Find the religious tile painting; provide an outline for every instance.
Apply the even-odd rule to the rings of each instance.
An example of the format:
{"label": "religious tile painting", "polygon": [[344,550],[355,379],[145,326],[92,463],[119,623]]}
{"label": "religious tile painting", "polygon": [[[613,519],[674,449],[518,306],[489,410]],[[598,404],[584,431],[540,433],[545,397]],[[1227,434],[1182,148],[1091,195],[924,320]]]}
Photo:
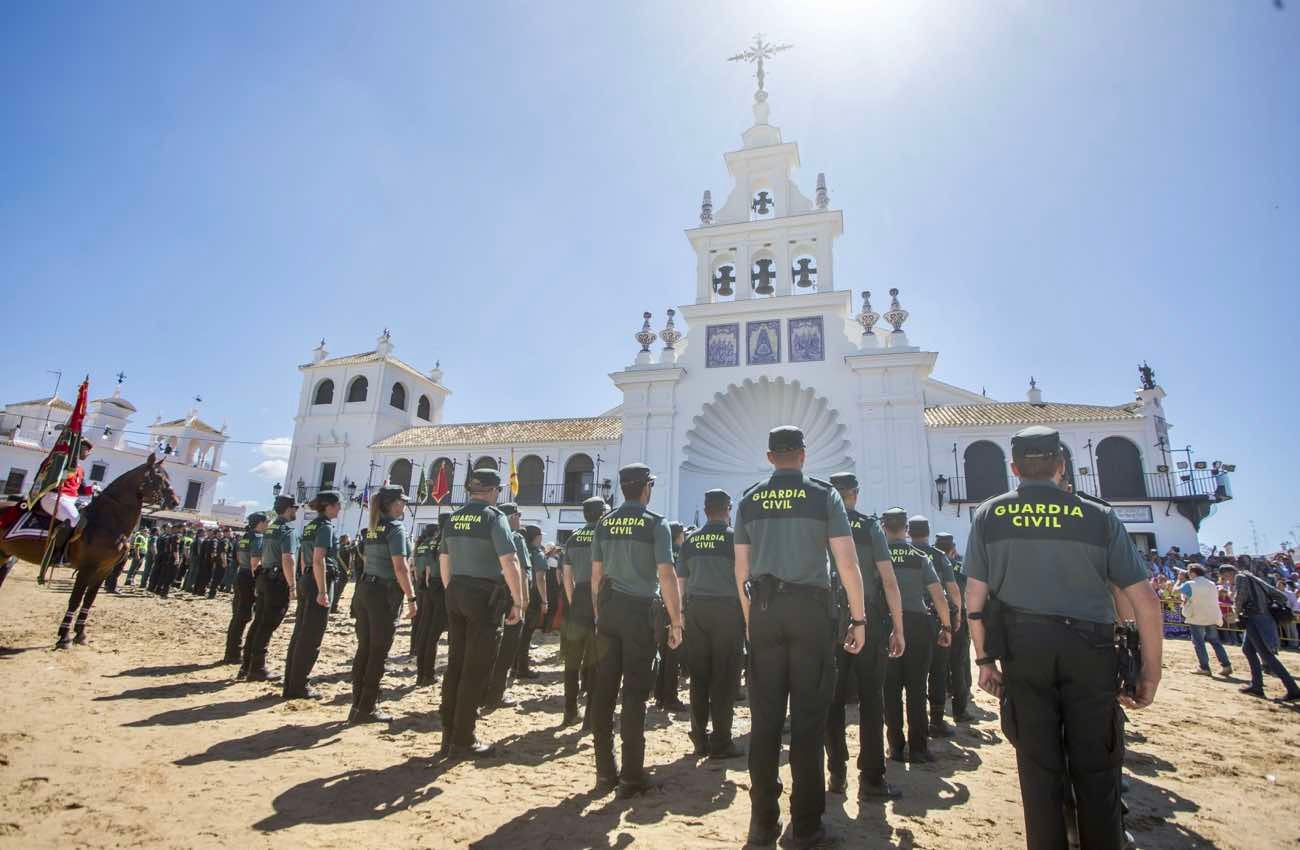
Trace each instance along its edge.
{"label": "religious tile painting", "polygon": [[790,362],[806,362],[821,361],[825,359],[823,323],[823,317],[794,318],[788,321]]}
{"label": "religious tile painting", "polygon": [[766,365],[779,363],[781,358],[780,354],[781,342],[779,320],[746,322],[747,365]]}
{"label": "religious tile painting", "polygon": [[706,367],[720,367],[735,366],[739,365],[739,323],[706,326]]}

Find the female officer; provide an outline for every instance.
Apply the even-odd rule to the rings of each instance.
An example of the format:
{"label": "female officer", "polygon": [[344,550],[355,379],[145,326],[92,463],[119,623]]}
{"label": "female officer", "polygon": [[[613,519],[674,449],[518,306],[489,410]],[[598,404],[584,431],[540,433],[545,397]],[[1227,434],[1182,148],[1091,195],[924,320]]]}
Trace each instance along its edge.
{"label": "female officer", "polygon": [[376,708],[380,683],[404,597],[406,601],[405,617],[410,620],[415,615],[416,603],[407,564],[407,541],[402,521],[407,496],[401,486],[382,487],[371,503],[369,525],[364,534],[364,571],[357,586],[353,606],[358,643],[352,670],[353,701],[349,723],[387,722],[393,718]]}
{"label": "female officer", "polygon": [[431,524],[424,527],[414,547],[414,576],[416,587],[418,619],[417,652],[417,686],[433,685],[436,681],[435,670],[438,641],[446,629],[447,623],[444,590],[437,558],[437,552],[439,544],[438,527]]}
{"label": "female officer", "polygon": [[298,600],[294,627],[287,656],[283,685],[283,699],[315,699],[319,694],[308,685],[309,676],[319,655],[320,646],[327,628],[331,591],[339,568],[337,518],[341,510],[341,497],[337,491],[328,490],[319,492],[307,506],[318,515],[305,526],[301,544],[297,585]]}

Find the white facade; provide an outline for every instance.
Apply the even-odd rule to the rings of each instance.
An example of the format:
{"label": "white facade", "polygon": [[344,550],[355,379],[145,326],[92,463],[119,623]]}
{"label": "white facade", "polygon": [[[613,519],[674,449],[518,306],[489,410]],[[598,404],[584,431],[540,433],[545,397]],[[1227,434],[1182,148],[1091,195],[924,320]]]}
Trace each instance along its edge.
{"label": "white facade", "polygon": [[[1011,487],[1010,436],[1029,424],[1057,426],[1070,453],[1075,488],[1111,499],[1142,544],[1196,551],[1196,522],[1230,494],[1225,476],[1178,469],[1167,451],[1169,428],[1153,373],[1146,373],[1134,400],[1106,406],[1048,403],[1033,385],[1025,402],[999,403],[932,377],[939,354],[911,344],[902,329],[908,317],[893,289],[884,329],[864,296],[861,311],[834,272],[834,244],[844,231],[842,212],[832,209],[822,174],[810,201],[797,185],[798,149],[768,123],[765,92],[754,103],[755,123],[724,161],[735,185],[716,213],[706,191],[699,226],[686,231],[696,255],[694,301],[672,311],[657,334],[646,315],[633,362],[608,376],[623,393],[622,404],[600,418],[444,425],[442,404],[449,393],[437,368],[427,375],[395,358],[386,333],[375,352],[330,359],[321,345],[304,374],[287,485],[311,493],[326,479],[342,490],[395,479],[416,489],[422,468],[430,478],[439,457],[456,461],[455,484],[462,484],[467,463],[528,458],[533,477],[544,457],[544,490],[519,497],[526,521],[541,525],[548,541],[581,524],[580,499],[614,482],[619,465],[645,461],[658,475],[651,508],[687,524],[700,521],[704,490],[719,486],[736,495],[770,471],[765,459],[767,430],[781,424],[799,425],[806,433],[809,473],[822,478],[838,471],[855,471],[861,483],[860,506],[870,512],[898,505],[930,516],[935,531],[949,531],[964,545],[971,511],[993,483]],[[431,401],[428,418],[389,403],[396,382]],[[362,374],[374,388],[363,402],[344,403],[337,393]],[[332,380],[336,396],[314,405],[313,393]],[[590,459],[595,462],[584,479],[571,473]],[[431,519],[438,507],[423,506],[419,521]]]}
{"label": "white facade", "polygon": [[[87,483],[102,488],[122,474],[143,464],[151,452],[163,457],[172,487],[181,503],[180,515],[197,520],[213,520],[216,485],[221,476],[221,457],[227,435],[200,419],[196,408],[183,418],[164,422],[159,416],[144,432],[134,433],[131,420],[137,409],[123,397],[119,386],[112,396],[89,401],[82,431],[94,448],[83,463]],[[7,405],[0,414],[0,473],[6,495],[26,494],[39,467],[52,448],[73,409],[69,403],[57,397]],[[242,507],[223,505],[222,521],[236,521],[235,512],[242,518]]]}

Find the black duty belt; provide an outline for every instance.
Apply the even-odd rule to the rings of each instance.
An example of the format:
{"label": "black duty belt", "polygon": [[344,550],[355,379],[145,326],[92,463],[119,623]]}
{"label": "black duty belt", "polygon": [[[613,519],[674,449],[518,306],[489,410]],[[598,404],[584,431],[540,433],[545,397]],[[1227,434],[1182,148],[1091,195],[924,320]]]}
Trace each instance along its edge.
{"label": "black duty belt", "polygon": [[452,574],[452,581],[467,582],[484,586],[489,589],[504,585],[504,580],[498,579],[492,579],[473,576]]}
{"label": "black duty belt", "polygon": [[369,574],[363,574],[360,581],[367,583],[387,583],[396,584],[397,582],[395,577],[391,578]]}
{"label": "black duty belt", "polygon": [[1035,623],[1059,625],[1064,626],[1076,631],[1091,634],[1104,639],[1114,639],[1115,625],[1111,623],[1101,623],[1064,616],[1039,614],[1010,609],[1008,619],[1009,623]]}

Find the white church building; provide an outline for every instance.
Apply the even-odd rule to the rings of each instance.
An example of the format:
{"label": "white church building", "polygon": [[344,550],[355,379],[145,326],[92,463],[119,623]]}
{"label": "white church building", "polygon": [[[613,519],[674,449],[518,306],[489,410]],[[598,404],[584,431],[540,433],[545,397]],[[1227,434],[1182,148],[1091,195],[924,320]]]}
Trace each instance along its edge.
{"label": "white church building", "polygon": [[843,213],[831,206],[824,176],[818,173],[811,198],[798,186],[799,151],[768,120],[768,103],[761,81],[740,148],[723,155],[734,186],[718,208],[705,191],[698,224],[685,232],[696,254],[693,299],[657,321],[647,312],[634,358],[608,374],[624,399],[614,410],[591,417],[452,424],[443,415],[450,391],[439,368],[423,371],[397,358],[387,331],[370,352],[331,358],[323,342],[300,368],[302,381],[286,484],[304,498],[328,486],[358,498],[366,484],[397,483],[416,493],[421,474],[432,480],[439,460],[454,463],[454,488],[442,507],[427,503],[416,508],[419,524],[463,501],[466,465],[494,464],[504,469],[516,457],[524,521],[542,526],[546,540],[561,540],[582,524],[581,501],[596,493],[618,502],[618,466],[639,460],[659,475],[651,508],[685,524],[701,523],[705,490],[722,486],[735,496],[771,470],[765,459],[767,432],[778,424],[798,424],[807,435],[807,473],[820,477],[853,470],[861,481],[860,508],[874,513],[896,505],[929,516],[936,531],[951,531],[963,547],[972,511],[981,500],[1016,486],[1010,467],[1010,436],[1022,427],[1039,423],[1059,429],[1069,454],[1069,477],[1075,489],[1110,500],[1141,547],[1197,551],[1199,522],[1230,495],[1226,466],[1178,459],[1169,444],[1164,392],[1144,365],[1139,389],[1118,388],[1108,404],[1051,402],[1032,382],[1023,401],[999,402],[933,378],[938,353],[908,338],[898,291],[863,293],[859,302],[836,276],[834,248],[843,231]]}

